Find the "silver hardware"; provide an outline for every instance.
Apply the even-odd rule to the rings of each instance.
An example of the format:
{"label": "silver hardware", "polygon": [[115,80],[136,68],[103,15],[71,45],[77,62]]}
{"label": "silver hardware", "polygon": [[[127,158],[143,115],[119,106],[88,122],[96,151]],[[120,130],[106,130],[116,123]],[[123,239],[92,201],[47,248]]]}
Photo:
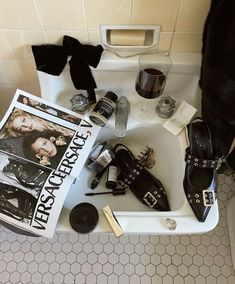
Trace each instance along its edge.
{"label": "silver hardware", "polygon": [[81,113],[85,111],[88,107],[89,105],[89,101],[87,97],[82,94],[77,94],[73,96],[70,101],[71,101],[72,106],[71,107],[72,110],[76,112]]}
{"label": "silver hardware", "polygon": [[175,107],[175,103],[176,101],[169,96],[165,97],[162,97],[159,101],[157,106],[156,107],[156,111],[157,115],[161,117],[162,118],[166,118],[164,119],[171,117],[174,111]]}
{"label": "silver hardware", "polygon": [[176,220],[175,220],[171,218],[167,218],[166,220],[167,222],[168,228],[173,231],[176,229],[177,225],[177,224]]}
{"label": "silver hardware", "polygon": [[149,192],[147,192],[144,196],[143,198],[146,203],[149,207],[153,208],[157,202],[157,199]]}
{"label": "silver hardware", "polygon": [[218,170],[225,161],[224,157],[220,157],[222,158],[219,158],[217,163],[216,170]]}
{"label": "silver hardware", "polygon": [[139,154],[137,159],[140,164],[144,167],[148,168],[149,169],[153,168],[156,162],[155,160],[154,153],[153,149],[151,147],[147,146],[146,147],[143,151],[139,152],[141,153]]}
{"label": "silver hardware", "polygon": [[203,193],[203,200],[204,206],[211,206],[215,204],[215,192],[213,190],[209,190],[209,189],[207,190],[203,190],[202,195]]}

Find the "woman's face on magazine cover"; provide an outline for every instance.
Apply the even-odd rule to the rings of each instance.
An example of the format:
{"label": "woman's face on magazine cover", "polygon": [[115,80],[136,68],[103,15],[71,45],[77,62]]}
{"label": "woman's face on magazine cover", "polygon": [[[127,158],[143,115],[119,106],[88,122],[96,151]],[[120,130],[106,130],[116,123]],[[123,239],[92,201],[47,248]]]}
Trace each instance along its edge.
{"label": "woman's face on magazine cover", "polygon": [[34,100],[30,98],[24,97],[23,100],[23,104],[29,105],[27,104],[29,104],[33,106],[41,105],[40,104],[40,103],[36,101],[34,101]]}
{"label": "woman's face on magazine cover", "polygon": [[30,116],[24,115],[22,115],[15,118],[14,119],[12,123],[12,129],[13,129],[19,132],[30,132],[34,130],[43,131],[43,127],[40,123],[40,122]]}
{"label": "woman's face on magazine cover", "polygon": [[53,157],[54,156],[57,154],[57,149],[54,143],[52,143],[49,139],[41,137],[40,137],[36,139],[36,140],[32,145],[32,147],[33,151],[41,156]]}

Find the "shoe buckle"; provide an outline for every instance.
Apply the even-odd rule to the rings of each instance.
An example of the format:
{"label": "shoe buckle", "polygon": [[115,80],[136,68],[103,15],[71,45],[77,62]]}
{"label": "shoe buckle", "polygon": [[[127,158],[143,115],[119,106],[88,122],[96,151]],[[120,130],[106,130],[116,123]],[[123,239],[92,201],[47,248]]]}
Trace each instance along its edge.
{"label": "shoe buckle", "polygon": [[209,189],[207,190],[203,190],[202,195],[203,193],[203,200],[204,206],[213,206],[215,203],[216,197],[215,199],[215,194],[214,190],[209,190]]}
{"label": "shoe buckle", "polygon": [[149,207],[153,208],[157,202],[157,199],[149,192],[148,192],[144,195],[143,199]]}

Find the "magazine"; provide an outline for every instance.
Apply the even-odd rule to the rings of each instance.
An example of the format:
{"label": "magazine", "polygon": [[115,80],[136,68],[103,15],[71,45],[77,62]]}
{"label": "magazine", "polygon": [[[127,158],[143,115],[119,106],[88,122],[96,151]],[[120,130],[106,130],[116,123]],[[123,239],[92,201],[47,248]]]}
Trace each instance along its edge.
{"label": "magazine", "polygon": [[100,128],[91,122],[87,116],[78,114],[37,97],[18,89],[7,111],[0,124],[0,220],[4,223],[34,234],[49,237],[53,237],[57,222],[66,196],[71,186],[79,175],[85,163],[99,132]]}

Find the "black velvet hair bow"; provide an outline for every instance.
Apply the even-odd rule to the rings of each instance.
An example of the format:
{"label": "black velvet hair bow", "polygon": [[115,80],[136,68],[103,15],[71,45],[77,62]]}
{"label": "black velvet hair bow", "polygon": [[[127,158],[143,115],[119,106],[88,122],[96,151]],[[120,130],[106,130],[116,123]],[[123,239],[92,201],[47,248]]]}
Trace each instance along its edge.
{"label": "black velvet hair bow", "polygon": [[96,83],[93,77],[89,66],[96,68],[100,60],[101,55],[103,51],[103,47],[100,45],[95,46],[89,45],[82,45],[77,39],[68,36],[64,36],[62,46],[54,45],[38,45],[40,46],[33,45],[32,50],[34,57],[37,70],[53,75],[60,75],[66,65],[68,56],[72,56],[69,61],[71,78],[76,89],[88,90],[92,90],[96,88]]}

